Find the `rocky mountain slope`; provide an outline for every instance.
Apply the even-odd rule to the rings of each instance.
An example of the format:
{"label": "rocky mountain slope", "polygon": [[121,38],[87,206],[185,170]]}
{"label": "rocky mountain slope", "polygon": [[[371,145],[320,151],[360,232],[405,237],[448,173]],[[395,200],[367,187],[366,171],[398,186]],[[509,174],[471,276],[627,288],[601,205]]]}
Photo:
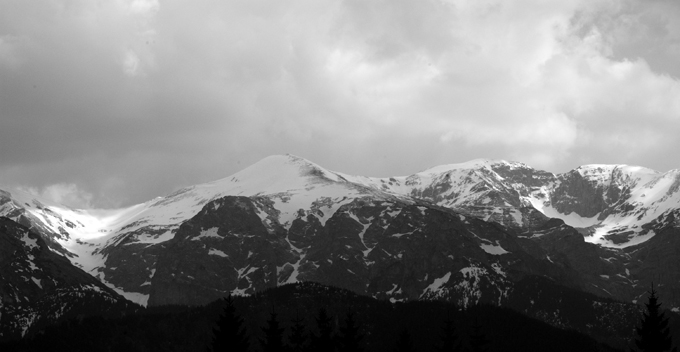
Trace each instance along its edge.
{"label": "rocky mountain slope", "polygon": [[680,208],[680,170],[664,173],[623,165],[590,165],[557,175],[514,162],[483,160],[439,166],[409,176],[385,178],[353,176],[331,171],[304,159],[288,155],[269,157],[225,179],[182,189],[168,196],[120,210],[75,210],[37,199],[28,193],[6,189],[0,196],[0,213],[29,227],[43,236],[50,247],[124,296],[143,305],[174,303],[203,304],[230,292],[247,294],[288,282],[310,280],[339,286],[359,293],[395,301],[415,299],[448,299],[463,305],[480,302],[504,303],[523,278],[541,276],[566,287],[628,302],[639,300],[653,279],[669,307],[680,307],[678,260],[678,212]]}
{"label": "rocky mountain slope", "polygon": [[35,332],[48,325],[71,318],[93,314],[106,314],[111,311],[117,313],[127,310],[133,310],[135,306],[91,276],[71,264],[66,258],[54,252],[38,234],[31,232],[25,227],[7,218],[0,218],[0,341],[26,335]]}

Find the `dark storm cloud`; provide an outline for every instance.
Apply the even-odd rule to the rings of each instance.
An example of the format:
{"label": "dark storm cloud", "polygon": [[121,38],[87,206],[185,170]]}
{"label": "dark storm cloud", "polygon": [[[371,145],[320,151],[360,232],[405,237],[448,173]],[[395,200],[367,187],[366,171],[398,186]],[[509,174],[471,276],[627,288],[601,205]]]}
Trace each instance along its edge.
{"label": "dark storm cloud", "polygon": [[680,166],[666,151],[680,149],[675,133],[680,127],[678,67],[680,29],[674,16],[680,7],[674,1],[407,1],[299,1],[287,3],[271,1],[177,1],[133,0],[102,2],[68,0],[47,2],[0,1],[0,184],[30,187],[35,192],[75,206],[114,206],[147,200],[184,186],[225,177],[271,154],[294,153],[337,171],[374,176],[405,175],[437,164],[458,162],[481,157],[519,160],[539,168],[561,172],[584,163],[636,163],[664,171]]}

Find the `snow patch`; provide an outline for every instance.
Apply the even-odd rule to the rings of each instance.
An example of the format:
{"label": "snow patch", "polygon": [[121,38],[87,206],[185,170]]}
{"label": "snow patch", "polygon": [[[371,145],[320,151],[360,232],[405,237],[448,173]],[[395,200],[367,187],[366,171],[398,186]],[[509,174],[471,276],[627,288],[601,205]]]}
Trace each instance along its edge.
{"label": "snow patch", "polygon": [[218,227],[213,227],[207,230],[202,230],[199,236],[192,238],[192,241],[195,241],[200,240],[204,238],[217,238],[221,239],[223,237],[217,234],[219,229]]}
{"label": "snow patch", "polygon": [[563,220],[567,225],[578,228],[583,228],[592,226],[601,223],[598,219],[599,214],[597,214],[592,217],[582,217],[574,212],[567,214],[561,213],[541,199],[533,197],[526,197],[531,203],[533,207],[549,218],[557,218]]}
{"label": "snow patch", "polygon": [[524,224],[522,214],[519,209],[511,209],[510,214],[512,215],[515,222],[518,226],[523,226]]}
{"label": "snow patch", "polygon": [[497,240],[495,244],[480,244],[480,246],[483,250],[489,254],[494,255],[500,255],[510,253],[504,249],[499,245]]}
{"label": "snow patch", "polygon": [[109,282],[105,278],[105,274],[100,271],[97,276],[97,277],[102,283],[115,291],[126,299],[130,301],[146,307],[148,300],[149,296],[150,295],[136,292],[128,292],[116,286]]}
{"label": "snow patch", "polygon": [[504,277],[506,277],[506,273],[503,271],[502,266],[498,263],[492,263],[491,266],[496,273]]}
{"label": "snow patch", "polygon": [[365,233],[370,226],[373,219],[373,217],[368,218],[368,223],[364,224],[360,220],[355,214],[351,213],[348,215],[363,227],[361,231],[360,231],[358,235],[364,248],[366,248],[363,252],[365,258],[372,249],[368,247],[364,241],[364,237]]}
{"label": "snow patch", "polygon": [[451,272],[449,272],[440,278],[438,278],[434,279],[433,283],[426,287],[421,295],[421,297],[426,294],[429,293],[436,293],[440,291],[442,285],[443,285],[448,282],[451,276]]}
{"label": "snow patch", "polygon": [[399,237],[410,235],[416,232],[416,230],[413,230],[413,231],[406,233],[402,233],[392,234],[391,237],[392,237],[401,238]]}
{"label": "snow patch", "polygon": [[298,281],[297,278],[299,274],[299,268],[302,261],[305,257],[306,253],[302,255],[301,255],[297,262],[293,264],[292,263],[293,271],[286,281],[285,283],[294,283]]}
{"label": "snow patch", "polygon": [[652,230],[647,231],[645,234],[640,235],[640,229],[639,229],[628,237],[628,241],[621,243],[615,243],[605,238],[609,233],[619,231],[623,228],[620,224],[613,224],[609,224],[603,225],[596,228],[592,236],[585,237],[585,241],[590,243],[599,244],[605,247],[616,248],[625,248],[642,243],[650,239],[657,234]]}
{"label": "snow patch", "polygon": [[160,235],[154,235],[147,233],[145,233],[136,237],[136,242],[130,243],[156,244],[170,240],[174,238],[175,230],[168,230]]}
{"label": "snow patch", "polygon": [[460,272],[465,278],[470,278],[474,277],[478,279],[487,273],[486,269],[474,266],[470,266],[472,267],[466,267],[461,269]]}
{"label": "snow patch", "polygon": [[25,232],[22,236],[21,240],[24,242],[27,247],[29,247],[29,250],[31,250],[39,247],[37,243],[37,239],[33,239],[29,237],[29,232]]}
{"label": "snow patch", "polygon": [[212,248],[210,248],[208,252],[209,255],[214,255],[227,258],[229,256],[225,253],[223,251]]}
{"label": "snow patch", "polygon": [[40,268],[36,266],[34,262],[33,262],[35,258],[33,255],[29,254],[27,255],[28,259],[29,266],[32,271],[39,270],[40,270]]}
{"label": "snow patch", "polygon": [[314,214],[319,220],[322,226],[325,226],[325,224],[337,211],[342,205],[349,203],[354,200],[351,198],[344,197],[340,200],[337,198],[332,200],[328,197],[323,197],[324,201],[324,205],[317,209],[323,214],[319,215],[316,211]]}
{"label": "snow patch", "polygon": [[[391,217],[391,218],[395,218],[396,217],[400,214],[402,210],[400,209],[392,211],[391,210],[390,208],[389,208],[385,210],[385,213]],[[382,217],[382,214],[381,215]]]}
{"label": "snow patch", "polygon": [[464,307],[465,307],[478,302],[482,294],[479,286],[481,281],[481,277],[488,274],[486,269],[474,266],[463,268],[459,271],[465,279],[455,285],[455,289],[462,294],[459,304]]}

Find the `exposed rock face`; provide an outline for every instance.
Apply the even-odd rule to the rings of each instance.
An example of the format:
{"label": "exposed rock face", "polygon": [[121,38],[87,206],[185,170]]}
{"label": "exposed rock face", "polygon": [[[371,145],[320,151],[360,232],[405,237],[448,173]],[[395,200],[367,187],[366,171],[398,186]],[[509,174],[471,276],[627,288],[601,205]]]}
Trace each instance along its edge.
{"label": "exposed rock face", "polygon": [[264,225],[251,199],[244,197],[226,197],[207,204],[202,211],[193,218],[181,225],[174,238],[166,243],[165,250],[159,257],[154,275],[151,281],[151,292],[149,304],[204,304],[226,295],[233,290],[240,290],[244,293],[252,293],[277,284],[277,268],[295,259],[282,231],[269,231]]}
{"label": "exposed rock face", "polygon": [[133,305],[90,275],[73,266],[68,259],[52,251],[38,234],[31,232],[25,227],[7,218],[0,216],[0,340],[14,338],[35,332],[46,325],[79,315],[104,314],[108,311],[124,309]]}
{"label": "exposed rock face", "polygon": [[577,171],[571,171],[566,174],[560,175],[559,179],[560,183],[554,190],[550,197],[551,203],[555,209],[561,213],[568,214],[573,212],[581,216],[590,218],[599,214],[609,205],[605,201],[605,194],[616,192],[609,192],[611,188],[595,180],[590,180],[585,178]]}
{"label": "exposed rock face", "polygon": [[664,307],[668,309],[680,306],[680,272],[677,265],[680,261],[680,225],[678,221],[680,212],[675,211],[654,229],[656,235],[642,244],[625,248],[622,255],[626,260],[622,260],[618,263],[624,263],[626,274],[630,273],[629,277],[629,285],[623,286],[625,289],[624,294],[620,295],[623,299],[644,302],[652,280],[660,297],[664,297]]}
{"label": "exposed rock face", "polygon": [[570,269],[566,272],[572,274],[577,273],[576,277],[568,278],[572,281],[578,282],[581,290],[606,297],[618,291],[616,287],[630,283],[628,279],[617,276],[623,269],[613,260],[621,260],[619,251],[613,251],[585,242],[583,236],[576,230],[557,219],[552,219],[543,226],[525,233],[526,236],[530,238],[542,248],[545,252],[546,259],[565,269]]}
{"label": "exposed rock face", "polygon": [[[499,226],[443,208],[421,205],[415,205],[364,198],[343,205],[323,224],[316,215],[301,211],[288,230],[273,220],[267,228],[258,214],[258,199],[230,196],[208,203],[199,214],[182,225],[159,258],[151,286],[149,304],[204,304],[232,292],[251,294],[266,288],[289,282],[312,281],[333,285],[375,297],[395,300],[416,299],[448,299],[464,305],[480,302],[502,303],[512,286],[512,281],[528,275],[547,275],[575,287],[580,285],[575,278],[579,275],[569,268],[563,268],[546,260],[543,250],[531,240],[520,238]],[[538,254],[530,256],[526,251],[527,247]]]}

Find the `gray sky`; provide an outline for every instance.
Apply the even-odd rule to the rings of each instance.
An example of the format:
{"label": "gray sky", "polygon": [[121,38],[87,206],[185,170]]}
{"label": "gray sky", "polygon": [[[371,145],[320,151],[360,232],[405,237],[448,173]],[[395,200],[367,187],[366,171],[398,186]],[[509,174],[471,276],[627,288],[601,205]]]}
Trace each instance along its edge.
{"label": "gray sky", "polygon": [[184,186],[223,178],[271,154],[293,153],[335,171],[368,176],[408,175],[434,165],[486,158],[517,160],[547,171],[562,172],[587,163],[619,163],[641,165],[661,171],[680,168],[680,0],[644,0],[524,1],[489,0],[215,1],[138,0],[96,1],[50,1],[0,0],[0,185],[21,186],[73,206],[115,207],[141,202]]}

